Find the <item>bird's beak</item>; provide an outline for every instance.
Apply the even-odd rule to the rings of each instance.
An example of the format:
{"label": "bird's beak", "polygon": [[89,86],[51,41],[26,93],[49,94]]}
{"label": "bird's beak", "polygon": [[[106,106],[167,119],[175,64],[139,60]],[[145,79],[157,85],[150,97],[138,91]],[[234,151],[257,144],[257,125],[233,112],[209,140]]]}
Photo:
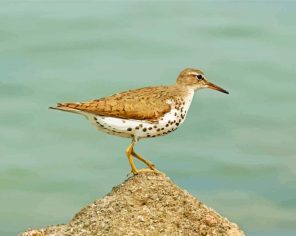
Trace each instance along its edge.
{"label": "bird's beak", "polygon": [[226,94],[229,94],[229,92],[216,85],[209,82],[207,82],[206,87],[208,87],[208,88],[222,92]]}

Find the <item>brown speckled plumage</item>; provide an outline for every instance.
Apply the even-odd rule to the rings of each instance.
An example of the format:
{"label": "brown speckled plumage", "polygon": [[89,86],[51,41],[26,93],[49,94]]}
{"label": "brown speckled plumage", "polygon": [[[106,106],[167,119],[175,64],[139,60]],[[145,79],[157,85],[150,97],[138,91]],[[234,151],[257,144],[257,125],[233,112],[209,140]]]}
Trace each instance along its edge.
{"label": "brown speckled plumage", "polygon": [[106,97],[86,102],[76,103],[64,103],[58,104],[57,108],[65,109],[69,108],[74,109],[96,115],[128,119],[142,120],[153,121],[157,120],[165,114],[171,110],[171,106],[166,102],[171,99],[172,99],[179,103],[179,102],[187,93],[186,87],[173,85],[175,86],[165,86],[149,87],[133,90],[128,91],[116,94]]}

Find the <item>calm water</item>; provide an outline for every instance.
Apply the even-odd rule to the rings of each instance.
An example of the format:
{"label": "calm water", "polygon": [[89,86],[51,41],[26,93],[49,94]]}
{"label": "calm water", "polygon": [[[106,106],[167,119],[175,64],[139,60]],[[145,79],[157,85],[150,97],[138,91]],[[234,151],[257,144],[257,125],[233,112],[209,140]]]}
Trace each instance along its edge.
{"label": "calm water", "polygon": [[80,101],[101,97],[132,88],[152,85],[173,83],[180,70],[188,66],[202,68],[210,80],[230,91],[229,96],[217,92],[205,90],[198,92],[195,97],[185,124],[177,131],[169,136],[140,142],[135,149],[152,161],[178,184],[198,197],[205,203],[241,226],[248,235],[296,235],[296,111],[295,107],[296,91],[295,79],[296,31],[296,4],[292,2],[250,2],[246,3],[220,2],[199,3],[189,2],[111,2],[79,2],[55,1],[39,3],[31,1],[16,2],[0,1],[0,235],[15,235],[26,228],[66,222],[84,205],[105,194],[115,185],[121,182],[130,170],[124,152],[129,140],[106,135],[98,132],[82,117],[46,109],[59,101]]}

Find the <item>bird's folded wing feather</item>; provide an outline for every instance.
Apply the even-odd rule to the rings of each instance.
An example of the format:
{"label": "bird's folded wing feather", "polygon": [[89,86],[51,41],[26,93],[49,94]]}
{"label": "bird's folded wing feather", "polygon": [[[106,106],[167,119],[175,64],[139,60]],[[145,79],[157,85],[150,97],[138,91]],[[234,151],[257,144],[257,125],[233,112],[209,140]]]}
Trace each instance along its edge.
{"label": "bird's folded wing feather", "polygon": [[58,104],[57,108],[61,108],[62,110],[71,109],[77,110],[88,113],[96,115],[105,116],[128,119],[145,120],[154,121],[163,116],[163,115],[171,110],[171,105],[167,102],[171,99],[176,95],[176,91],[169,86],[160,86],[156,87],[148,87],[140,89],[127,91],[103,98],[94,100],[88,102],[76,103],[62,103]]}

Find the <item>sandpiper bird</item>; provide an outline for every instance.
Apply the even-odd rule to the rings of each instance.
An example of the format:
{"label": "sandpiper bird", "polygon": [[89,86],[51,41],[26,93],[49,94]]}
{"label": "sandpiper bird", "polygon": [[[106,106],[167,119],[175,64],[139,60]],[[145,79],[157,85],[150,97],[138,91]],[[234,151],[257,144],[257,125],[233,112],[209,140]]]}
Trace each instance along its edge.
{"label": "sandpiper bird", "polygon": [[154,164],[145,159],[134,151],[134,147],[137,141],[144,138],[151,138],[165,135],[175,130],[184,122],[193,97],[196,90],[204,88],[210,88],[228,94],[227,91],[207,81],[202,71],[197,69],[187,68],[180,73],[174,85],[164,86],[147,87],[123,92],[106,97],[85,102],[72,103],[58,103],[56,107],[49,107],[51,108],[83,115],[100,131],[114,135],[133,139],[131,143],[126,150],[126,154],[128,158],[133,174],[137,174],[140,171],[144,171],[148,169],[137,170],[132,157],[134,157],[145,163],[151,170],[156,171]]}

